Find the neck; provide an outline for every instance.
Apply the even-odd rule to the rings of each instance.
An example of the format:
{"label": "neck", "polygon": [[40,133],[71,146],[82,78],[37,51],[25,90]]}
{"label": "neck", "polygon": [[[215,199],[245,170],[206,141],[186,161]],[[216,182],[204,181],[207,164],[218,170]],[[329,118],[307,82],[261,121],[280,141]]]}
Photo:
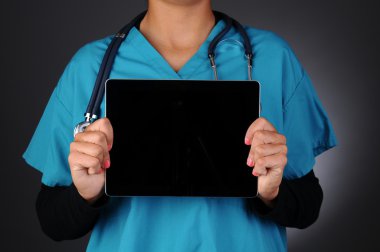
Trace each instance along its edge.
{"label": "neck", "polygon": [[174,50],[184,50],[192,48],[198,48],[205,40],[215,24],[215,18],[213,14],[210,0],[149,0],[148,5],[148,10],[140,25],[140,31],[151,43],[163,49]]}

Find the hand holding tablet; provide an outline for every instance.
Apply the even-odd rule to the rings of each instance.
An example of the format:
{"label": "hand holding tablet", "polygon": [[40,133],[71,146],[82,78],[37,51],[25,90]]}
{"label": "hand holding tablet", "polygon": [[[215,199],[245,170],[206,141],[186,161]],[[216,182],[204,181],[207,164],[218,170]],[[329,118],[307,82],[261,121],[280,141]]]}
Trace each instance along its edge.
{"label": "hand holding tablet", "polygon": [[108,118],[101,118],[88,126],[84,132],[76,134],[74,141],[70,145],[70,153],[68,159],[73,182],[79,193],[82,197],[90,203],[95,202],[103,193],[103,189],[105,181],[104,174],[104,170],[110,168],[110,161],[109,150],[111,149],[113,141],[113,129]]}
{"label": "hand holding tablet", "polygon": [[278,133],[274,126],[269,121],[262,117],[255,120],[248,129],[245,138],[245,143],[251,146],[247,161],[247,165],[253,167],[253,175],[258,176],[258,190],[261,198],[268,206],[272,206],[273,204],[272,200],[276,198],[278,194],[283,175],[284,168],[287,163],[287,152],[286,137],[283,135]]}

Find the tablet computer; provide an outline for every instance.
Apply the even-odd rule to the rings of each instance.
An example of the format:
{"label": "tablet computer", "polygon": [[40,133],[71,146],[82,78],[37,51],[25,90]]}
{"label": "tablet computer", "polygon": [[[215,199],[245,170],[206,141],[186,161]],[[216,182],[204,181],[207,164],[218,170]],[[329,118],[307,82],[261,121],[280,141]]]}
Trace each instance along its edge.
{"label": "tablet computer", "polygon": [[255,81],[220,81],[198,80],[153,80],[111,79],[106,82],[105,99],[105,114],[112,124],[114,132],[114,143],[110,152],[111,166],[106,172],[105,193],[110,196],[170,196],[235,197],[255,197],[257,193],[257,177],[252,175],[252,168],[245,164],[251,147],[244,144],[245,134],[250,124],[260,116],[260,84]]}

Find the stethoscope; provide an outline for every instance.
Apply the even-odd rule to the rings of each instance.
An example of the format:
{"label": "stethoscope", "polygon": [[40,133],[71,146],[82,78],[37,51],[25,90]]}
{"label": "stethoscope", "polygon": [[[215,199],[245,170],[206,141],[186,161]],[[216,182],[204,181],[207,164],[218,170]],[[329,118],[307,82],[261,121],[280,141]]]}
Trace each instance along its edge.
{"label": "stethoscope", "polygon": [[[132,28],[139,24],[144,17],[147,11],[140,14],[118,32],[114,36],[105,53],[98,73],[93,91],[84,116],[86,120],[76,125],[74,129],[74,138],[77,133],[84,131],[86,127],[98,118],[100,105],[102,101],[106,82],[109,77],[116,55],[121,44],[125,39]],[[240,23],[222,12],[214,11],[214,16],[223,19],[226,25],[220,33],[216,35],[209,45],[208,50],[208,56],[213,72],[215,80],[218,80],[218,75],[215,60],[215,54],[214,52],[217,45],[224,36],[231,28],[232,26],[236,28],[242,38],[245,52],[245,56],[247,60],[248,79],[252,81],[252,46],[245,30]]]}

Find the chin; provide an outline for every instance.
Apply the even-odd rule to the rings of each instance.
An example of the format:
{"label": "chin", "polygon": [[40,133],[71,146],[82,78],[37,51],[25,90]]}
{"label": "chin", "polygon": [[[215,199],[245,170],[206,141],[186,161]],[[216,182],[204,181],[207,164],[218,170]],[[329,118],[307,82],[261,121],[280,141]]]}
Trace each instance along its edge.
{"label": "chin", "polygon": [[178,5],[191,5],[189,6],[197,4],[204,2],[209,2],[212,0],[149,0],[152,1],[159,1],[164,2],[169,4]]}

